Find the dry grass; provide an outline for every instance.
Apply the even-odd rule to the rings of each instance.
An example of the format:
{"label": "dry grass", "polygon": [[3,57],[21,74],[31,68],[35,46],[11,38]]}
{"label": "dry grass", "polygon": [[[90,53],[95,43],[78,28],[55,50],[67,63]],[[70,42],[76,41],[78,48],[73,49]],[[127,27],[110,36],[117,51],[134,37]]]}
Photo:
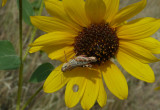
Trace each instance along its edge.
{"label": "dry grass", "polygon": [[[155,73],[156,78],[156,82],[152,84],[149,84],[134,78],[128,74],[120,67],[124,74],[127,79],[129,87],[129,96],[127,100],[122,101],[118,99],[114,96],[107,90],[108,98],[107,105],[101,110],[156,110],[160,110],[160,91],[154,91],[154,88],[160,85],[160,63],[155,63],[150,65],[153,69]],[[15,46],[17,53],[18,51],[18,13],[16,4],[16,0],[8,0],[7,5],[3,8],[0,9],[0,40],[10,40],[13,44]],[[0,71],[0,110],[15,110],[16,102],[18,76],[18,71],[14,70],[15,71]],[[40,54],[39,52],[34,54],[30,54],[27,58],[26,62],[25,62],[23,79],[24,85],[23,83],[22,105],[43,83],[39,84],[33,84],[28,82],[29,79],[32,73],[36,68],[39,65],[44,62],[50,62],[55,65],[59,65],[59,62],[49,60],[46,54]],[[76,107],[70,109],[65,106],[64,99],[64,88],[59,91],[55,93],[51,94],[47,94],[42,91],[37,96],[28,107],[26,110],[81,110],[81,107],[79,103]],[[160,0],[148,0],[148,4],[146,8],[139,14],[135,17],[133,18],[145,17],[149,17],[147,16],[159,18],[160,16]],[[31,28],[24,24],[23,29],[23,40],[25,44],[24,47],[24,53],[27,46],[28,40],[30,37],[30,33],[28,33]],[[121,7],[123,7],[127,5],[135,2],[139,0],[121,0],[120,8]],[[153,36],[154,37],[160,40],[160,31]],[[92,110],[96,110],[100,109],[96,104]],[[38,31],[36,36],[43,34],[41,31]],[[44,12],[43,15],[46,15],[46,12]],[[26,37],[27,35],[28,34],[28,37]]]}

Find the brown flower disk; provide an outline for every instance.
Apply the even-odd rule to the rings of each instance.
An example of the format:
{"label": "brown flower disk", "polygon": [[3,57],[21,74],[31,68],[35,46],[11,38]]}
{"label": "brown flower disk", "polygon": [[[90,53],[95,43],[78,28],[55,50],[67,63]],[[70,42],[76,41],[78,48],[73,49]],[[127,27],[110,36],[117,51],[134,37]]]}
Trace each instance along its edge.
{"label": "brown flower disk", "polygon": [[85,55],[89,57],[93,56],[97,58],[97,60],[96,64],[100,64],[105,62],[110,59],[110,58],[115,56],[115,54],[117,51],[119,46],[119,42],[118,38],[116,34],[116,30],[111,28],[108,24],[102,23],[100,24],[91,24],[87,29],[85,26],[81,32],[79,32],[78,36],[76,36],[74,44],[74,50],[76,54],[76,56],[83,55]]}

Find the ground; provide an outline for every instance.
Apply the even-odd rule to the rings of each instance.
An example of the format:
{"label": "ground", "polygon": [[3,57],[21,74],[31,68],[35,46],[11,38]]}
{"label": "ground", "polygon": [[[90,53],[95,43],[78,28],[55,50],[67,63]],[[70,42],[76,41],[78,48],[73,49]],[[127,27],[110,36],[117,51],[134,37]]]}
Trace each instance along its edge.
{"label": "ground", "polygon": [[[100,110],[98,109],[105,110],[160,110],[160,91],[156,91],[153,89],[160,85],[160,63],[150,64],[155,73],[156,79],[155,83],[150,84],[136,79],[130,75],[126,72],[120,67],[124,74],[128,82],[129,90],[129,95],[127,99],[123,101],[118,99],[109,92],[106,87],[108,97],[107,104],[104,108],[100,109],[96,103],[92,110]],[[6,6],[0,9],[0,40],[10,40],[13,44],[18,54],[18,13],[16,4],[16,0],[8,0]],[[18,77],[18,70],[12,71],[0,71],[0,110],[15,110],[16,106],[16,102]],[[25,62],[23,78],[23,85],[22,104],[24,104],[27,99],[43,84],[43,82],[39,84],[31,83],[28,82],[30,77],[32,73],[36,68],[39,65],[45,62],[50,62],[56,66],[61,63],[57,61],[52,61],[44,54],[38,52],[34,54],[29,54]],[[79,103],[75,108],[70,109],[65,106],[64,97],[64,88],[59,91],[51,94],[47,94],[42,91],[37,96],[28,107],[26,110],[82,110]],[[143,17],[151,17],[160,18],[160,0],[148,0],[147,7],[140,13],[135,17],[131,19]],[[30,27],[23,22],[23,41],[24,43],[23,52],[25,52],[28,43],[28,39],[29,39],[31,35],[31,31],[32,27]],[[130,4],[140,0],[121,0],[120,4],[120,8],[121,8]],[[160,41],[160,31],[152,36]],[[44,33],[38,29],[36,37]],[[42,15],[47,15],[45,9]]]}

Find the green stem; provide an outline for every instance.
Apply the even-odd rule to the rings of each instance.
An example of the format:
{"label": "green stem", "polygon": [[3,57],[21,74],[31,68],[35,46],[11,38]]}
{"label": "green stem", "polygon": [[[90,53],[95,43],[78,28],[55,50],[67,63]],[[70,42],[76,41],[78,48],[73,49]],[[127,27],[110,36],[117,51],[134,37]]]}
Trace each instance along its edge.
{"label": "green stem", "polygon": [[20,108],[20,102],[21,98],[22,86],[23,76],[22,78],[23,74],[23,69],[22,54],[22,0],[19,0],[19,41],[20,55],[20,59],[21,63],[20,64],[19,75],[18,90],[17,99],[16,110],[19,110]]}
{"label": "green stem", "polygon": [[[30,41],[29,42],[30,45],[33,41],[35,37],[37,30],[36,26],[35,28],[34,26],[33,30]],[[23,58],[23,63],[25,61],[29,51],[30,47],[28,46],[26,50],[25,54]],[[41,14],[43,10],[43,0],[41,2],[41,4],[40,9],[38,13],[38,16],[41,15]]]}
{"label": "green stem", "polygon": [[[36,34],[37,28],[35,27],[34,26],[33,30],[29,43],[30,45],[32,43]],[[23,63],[26,59],[30,48],[29,45],[26,50],[25,54],[23,58]]]}
{"label": "green stem", "polygon": [[35,95],[36,97],[38,93],[42,90],[43,86],[42,86],[29,98],[25,104],[25,106],[24,104],[21,110],[24,110],[31,102],[35,97]]}
{"label": "green stem", "polygon": [[[29,98],[25,104],[25,105],[22,106],[22,110],[24,110],[30,103],[38,93],[42,90],[43,86],[42,86]],[[36,34],[37,28],[35,27],[34,26],[33,30],[29,43],[29,44],[32,43]],[[23,58],[23,62],[26,60],[30,47],[27,47],[27,49]],[[43,0],[41,2],[41,4],[40,9],[38,13],[38,15],[42,15],[41,14],[43,10]]]}

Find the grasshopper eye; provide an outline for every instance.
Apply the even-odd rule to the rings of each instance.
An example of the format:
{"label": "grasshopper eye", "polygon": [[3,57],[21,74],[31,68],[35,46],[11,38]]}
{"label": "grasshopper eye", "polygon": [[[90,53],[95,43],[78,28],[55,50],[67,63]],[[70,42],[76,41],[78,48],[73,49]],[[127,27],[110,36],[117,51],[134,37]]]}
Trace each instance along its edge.
{"label": "grasshopper eye", "polygon": [[68,66],[67,66],[66,62],[65,65],[64,63],[61,69],[62,72],[65,72],[66,71]]}
{"label": "grasshopper eye", "polygon": [[73,60],[71,60],[70,63],[73,63]]}

